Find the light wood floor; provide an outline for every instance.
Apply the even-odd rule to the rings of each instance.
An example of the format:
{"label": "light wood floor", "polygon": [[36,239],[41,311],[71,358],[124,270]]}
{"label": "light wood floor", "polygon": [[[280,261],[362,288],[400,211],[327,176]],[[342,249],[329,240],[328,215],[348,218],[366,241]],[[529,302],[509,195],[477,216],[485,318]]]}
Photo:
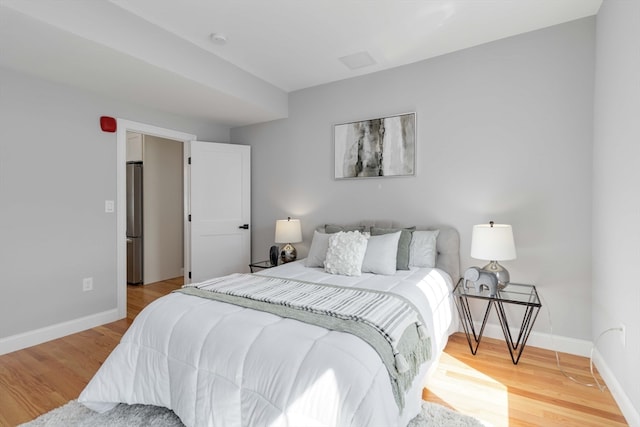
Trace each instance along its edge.
{"label": "light wood floor", "polygon": [[[423,399],[439,403],[497,426],[628,426],[609,390],[602,392],[596,387],[587,387],[570,380],[558,369],[554,352],[536,347],[526,347],[518,365],[513,365],[504,341],[483,338],[476,356],[471,354],[464,334],[458,333],[451,337],[435,373],[423,393]],[[593,383],[589,370],[589,358],[560,353],[561,366],[566,373],[582,383]],[[605,384],[598,375],[599,384]]]}
{"label": "light wood floor", "polygon": [[[452,336],[437,370],[423,394],[425,400],[436,402],[481,419],[496,426],[627,426],[610,393],[576,384],[567,378],[557,369],[554,352],[533,347],[527,347],[518,365],[513,366],[503,341],[484,338],[477,355],[471,355],[463,334]],[[137,313],[153,300],[179,287],[183,281],[179,278],[148,285],[128,287],[128,318],[119,321],[6,355],[0,356],[0,426],[14,426],[28,421],[77,397],[108,355],[117,344]],[[571,375],[584,382],[590,382],[588,359],[561,353],[562,367]]]}

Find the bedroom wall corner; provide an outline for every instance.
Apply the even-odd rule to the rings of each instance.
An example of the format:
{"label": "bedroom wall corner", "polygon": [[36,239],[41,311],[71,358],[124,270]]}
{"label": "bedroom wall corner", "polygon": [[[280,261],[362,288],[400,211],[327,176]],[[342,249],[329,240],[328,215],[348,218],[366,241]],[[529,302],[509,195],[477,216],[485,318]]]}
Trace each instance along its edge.
{"label": "bedroom wall corner", "polygon": [[638,119],[640,112],[640,50],[637,42],[640,38],[640,2],[604,0],[597,17],[596,62],[594,112],[593,217],[593,240],[592,339],[596,340],[603,331],[625,325],[627,342],[623,345],[619,331],[607,332],[599,341],[596,365],[605,378],[629,425],[640,426],[640,371],[637,366],[640,359],[640,290],[636,278],[640,244],[640,232],[638,186],[640,179],[640,170],[637,165],[640,158],[640,126]]}

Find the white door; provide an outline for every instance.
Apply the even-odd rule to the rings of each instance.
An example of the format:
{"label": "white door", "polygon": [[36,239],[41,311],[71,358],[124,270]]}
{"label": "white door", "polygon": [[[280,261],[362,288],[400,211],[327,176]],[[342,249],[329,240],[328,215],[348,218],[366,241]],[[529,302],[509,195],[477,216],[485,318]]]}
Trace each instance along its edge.
{"label": "white door", "polygon": [[191,283],[236,272],[247,272],[250,258],[250,146],[190,141],[190,216],[190,259]]}

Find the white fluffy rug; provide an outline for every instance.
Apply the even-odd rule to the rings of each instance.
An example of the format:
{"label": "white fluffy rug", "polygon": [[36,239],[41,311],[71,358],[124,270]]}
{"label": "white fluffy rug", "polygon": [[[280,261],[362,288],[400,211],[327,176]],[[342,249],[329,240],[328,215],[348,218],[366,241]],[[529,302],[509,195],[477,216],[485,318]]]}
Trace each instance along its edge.
{"label": "white fluffy rug", "polygon": [[[120,427],[145,426],[164,427],[181,427],[184,426],[173,412],[165,408],[143,405],[129,405],[121,404],[112,410],[104,414],[99,414],[88,409],[76,401],[71,401],[65,405],[51,411],[26,424],[22,424],[21,427],[95,427],[99,426]],[[474,418],[461,414],[437,404],[429,402],[423,402],[422,413],[417,416],[410,422],[408,427],[444,426],[449,427],[481,427],[486,425]]]}

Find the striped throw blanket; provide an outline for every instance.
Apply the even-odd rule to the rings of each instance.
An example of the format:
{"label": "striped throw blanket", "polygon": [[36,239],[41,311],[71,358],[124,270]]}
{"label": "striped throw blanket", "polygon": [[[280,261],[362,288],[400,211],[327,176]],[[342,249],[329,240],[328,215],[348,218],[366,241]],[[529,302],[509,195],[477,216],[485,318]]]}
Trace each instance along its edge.
{"label": "striped throw blanket", "polygon": [[430,358],[430,342],[423,319],[412,303],[397,294],[372,290],[306,282],[288,279],[246,274],[234,274],[186,286],[176,292],[212,299],[267,312],[334,330],[352,333],[371,345],[379,354],[389,373],[395,398],[401,410],[404,406],[404,393],[410,386],[422,363]]}

